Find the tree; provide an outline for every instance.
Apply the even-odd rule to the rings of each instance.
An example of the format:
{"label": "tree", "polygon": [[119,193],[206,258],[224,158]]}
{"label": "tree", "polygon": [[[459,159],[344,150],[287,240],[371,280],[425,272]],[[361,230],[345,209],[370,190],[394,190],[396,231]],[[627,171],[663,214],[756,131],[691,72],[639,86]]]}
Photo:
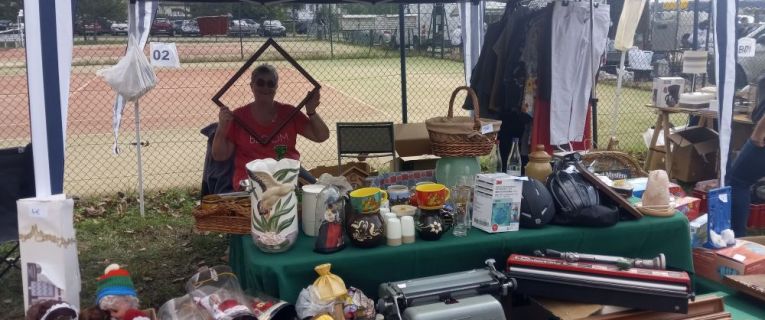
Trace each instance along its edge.
{"label": "tree", "polygon": [[192,17],[207,16],[230,15],[234,19],[246,18],[253,19],[258,21],[275,19],[282,20],[289,18],[288,12],[292,9],[290,5],[267,5],[244,3],[221,3],[219,4],[199,3],[191,5],[190,10]]}
{"label": "tree", "polygon": [[15,23],[20,9],[23,8],[23,0],[0,0],[0,20],[9,20]]}
{"label": "tree", "polygon": [[127,21],[127,7],[126,0],[79,0],[75,3],[77,4],[76,13],[77,20],[92,22],[96,21],[103,22],[106,20],[113,21]]}

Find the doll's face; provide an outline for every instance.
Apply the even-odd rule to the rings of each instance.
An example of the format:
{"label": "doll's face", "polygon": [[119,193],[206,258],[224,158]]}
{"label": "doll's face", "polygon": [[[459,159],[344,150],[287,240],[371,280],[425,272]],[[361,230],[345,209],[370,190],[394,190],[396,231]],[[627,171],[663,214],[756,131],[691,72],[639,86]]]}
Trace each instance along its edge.
{"label": "doll's face", "polygon": [[107,311],[112,319],[122,320],[124,317],[126,312],[132,308],[130,301],[126,299],[118,299],[111,307],[107,309]]}

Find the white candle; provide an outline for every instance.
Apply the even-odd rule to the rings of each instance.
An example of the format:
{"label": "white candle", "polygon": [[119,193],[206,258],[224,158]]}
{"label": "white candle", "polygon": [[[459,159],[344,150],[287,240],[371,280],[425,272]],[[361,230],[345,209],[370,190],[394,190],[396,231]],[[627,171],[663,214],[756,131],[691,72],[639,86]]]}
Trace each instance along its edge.
{"label": "white candle", "polygon": [[380,214],[385,215],[387,213],[391,212],[389,208],[381,207],[379,208]]}
{"label": "white candle", "polygon": [[387,244],[390,246],[397,246],[401,245],[402,241],[402,234],[401,223],[398,218],[388,218],[387,221],[386,235],[387,239]]}
{"label": "white candle", "polygon": [[401,228],[402,242],[406,244],[415,242],[415,232],[414,221],[412,216],[402,216],[400,224]]}

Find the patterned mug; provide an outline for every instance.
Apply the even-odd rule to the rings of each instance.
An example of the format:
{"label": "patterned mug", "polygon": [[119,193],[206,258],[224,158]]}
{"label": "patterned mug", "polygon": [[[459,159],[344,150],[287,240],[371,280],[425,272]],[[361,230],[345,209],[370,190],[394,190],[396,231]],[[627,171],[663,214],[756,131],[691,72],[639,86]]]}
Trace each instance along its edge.
{"label": "patterned mug", "polygon": [[415,194],[417,201],[418,208],[430,210],[441,208],[449,198],[450,194],[450,190],[443,184],[432,183],[430,184],[422,184],[415,187]]}
{"label": "patterned mug", "polygon": [[351,204],[355,211],[361,213],[371,213],[379,210],[382,201],[388,199],[388,195],[386,191],[376,187],[367,187],[361,188],[355,190],[350,193]]}
{"label": "patterned mug", "polygon": [[408,186],[403,185],[391,185],[387,187],[387,191],[389,198],[391,207],[397,205],[409,204],[411,196],[411,193]]}

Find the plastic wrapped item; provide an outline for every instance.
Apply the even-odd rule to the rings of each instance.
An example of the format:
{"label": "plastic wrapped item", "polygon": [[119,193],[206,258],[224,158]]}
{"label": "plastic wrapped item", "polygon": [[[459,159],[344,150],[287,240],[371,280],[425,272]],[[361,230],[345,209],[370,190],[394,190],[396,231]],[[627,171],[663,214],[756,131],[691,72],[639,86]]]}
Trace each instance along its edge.
{"label": "plastic wrapped item", "polygon": [[207,320],[211,318],[196,306],[191,296],[189,294],[170,300],[163,304],[159,310],[158,314],[159,320]]}
{"label": "plastic wrapped item", "polygon": [[362,291],[353,287],[349,287],[344,304],[344,315],[346,319],[363,320],[374,320],[376,315],[375,306],[375,302],[367,297]]}
{"label": "plastic wrapped item", "polygon": [[240,320],[256,320],[258,319],[250,309],[249,304],[242,291],[237,278],[229,266],[216,266],[211,268],[204,267],[200,271],[190,278],[186,285],[186,289],[190,296],[193,302],[210,315],[212,319],[219,320],[231,320],[235,319]]}
{"label": "plastic wrapped item", "polygon": [[345,195],[335,185],[330,185],[321,190],[317,198],[316,205],[316,213],[322,213],[320,222],[316,224],[315,234],[317,235],[314,251],[321,253],[331,253],[339,251],[345,248],[345,242],[343,230],[343,226],[345,207]]}
{"label": "plastic wrapped item", "polygon": [[103,77],[108,84],[128,101],[132,101],[136,100],[153,88],[157,84],[157,79],[152,67],[140,48],[138,48],[137,41],[134,37],[129,37],[129,41],[125,56],[120,59],[116,65],[105,69],[99,70],[97,74]]}
{"label": "plastic wrapped item", "polygon": [[316,266],[314,269],[319,275],[313,284],[313,288],[316,292],[316,294],[320,301],[334,301],[346,294],[347,294],[347,290],[344,281],[336,275],[330,272],[331,264],[327,263]]}
{"label": "plastic wrapped item", "polygon": [[286,302],[262,293],[256,295],[247,297],[250,303],[250,306],[257,318],[261,320],[292,320],[296,319],[297,315],[295,306]]}
{"label": "plastic wrapped item", "polygon": [[246,166],[252,188],[251,198],[252,204],[252,235],[255,245],[262,251],[272,253],[288,251],[296,241],[298,234],[297,212],[298,202],[295,193],[300,165],[299,161],[291,159],[282,159],[278,161],[269,158],[251,161]]}
{"label": "plastic wrapped item", "polygon": [[299,295],[295,307],[299,319],[304,319],[316,316],[322,314],[332,313],[334,307],[335,301],[321,301],[318,296],[316,290],[314,290],[312,285],[302,290]]}

